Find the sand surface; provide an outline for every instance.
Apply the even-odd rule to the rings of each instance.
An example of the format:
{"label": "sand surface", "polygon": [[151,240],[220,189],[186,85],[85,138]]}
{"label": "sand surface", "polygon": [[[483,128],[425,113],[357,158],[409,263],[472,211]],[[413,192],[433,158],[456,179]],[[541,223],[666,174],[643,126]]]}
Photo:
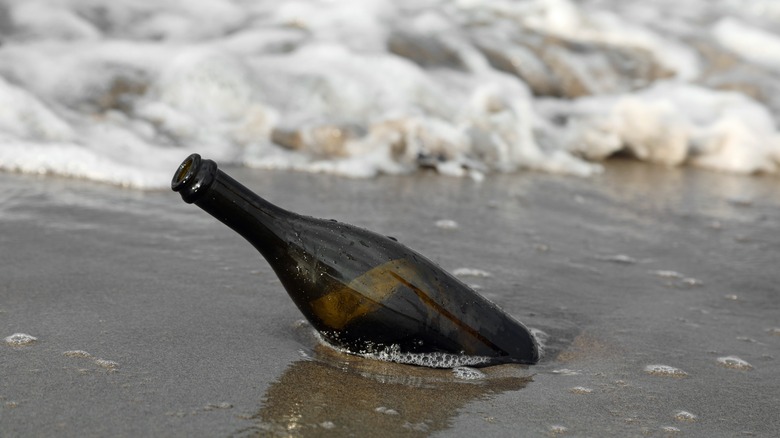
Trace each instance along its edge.
{"label": "sand surface", "polygon": [[357,181],[322,175],[227,169],[235,178],[276,204],[302,213],[341,220],[394,236],[449,269],[473,268],[492,274],[463,278],[524,323],[546,333],[547,352],[538,366],[494,366],[459,378],[450,370],[432,370],[349,357],[319,346],[265,261],[241,238],[196,207],[184,204],[173,191],[143,192],[60,178],[0,173],[0,339],[22,332],[38,339],[26,345],[0,344],[0,436],[547,436],[773,436],[780,427],[780,263],[780,180],[776,177],[743,177],[690,169],[670,169],[619,161],[608,164],[605,175],[587,179],[527,173],[490,176],[483,183],[428,174]]}

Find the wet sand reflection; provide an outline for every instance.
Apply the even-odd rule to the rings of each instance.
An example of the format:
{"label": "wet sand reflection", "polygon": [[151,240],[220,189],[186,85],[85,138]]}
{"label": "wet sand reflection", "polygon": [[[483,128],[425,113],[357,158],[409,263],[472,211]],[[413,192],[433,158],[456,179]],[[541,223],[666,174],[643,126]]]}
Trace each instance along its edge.
{"label": "wet sand reflection", "polygon": [[471,401],[487,398],[500,393],[522,389],[531,381],[532,373],[527,367],[516,365],[504,365],[480,369],[477,373],[485,374],[480,378],[469,380],[455,377],[453,370],[424,368],[384,362],[341,354],[319,345],[315,350],[315,359],[295,362],[267,390],[262,408],[250,418],[255,424],[236,433],[235,436],[383,436],[425,436],[447,429],[458,410]]}

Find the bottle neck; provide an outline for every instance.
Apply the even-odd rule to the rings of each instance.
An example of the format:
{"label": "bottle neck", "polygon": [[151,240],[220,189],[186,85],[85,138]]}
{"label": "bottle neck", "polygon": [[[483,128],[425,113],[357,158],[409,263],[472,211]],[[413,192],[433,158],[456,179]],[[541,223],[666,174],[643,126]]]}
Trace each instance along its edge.
{"label": "bottle neck", "polygon": [[201,159],[199,155],[193,154],[183,162],[174,176],[171,186],[174,191],[179,192],[185,202],[195,204],[244,237],[268,259],[280,246],[282,228],[294,214],[267,201],[253,192],[219,169],[214,161]]}

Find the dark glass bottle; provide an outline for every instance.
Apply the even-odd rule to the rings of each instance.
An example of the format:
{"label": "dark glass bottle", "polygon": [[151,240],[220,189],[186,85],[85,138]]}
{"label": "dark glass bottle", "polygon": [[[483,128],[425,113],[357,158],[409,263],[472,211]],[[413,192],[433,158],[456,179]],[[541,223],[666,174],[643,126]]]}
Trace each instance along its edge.
{"label": "dark glass bottle", "polygon": [[195,204],[243,236],[264,256],[301,312],[326,341],[351,353],[377,356],[402,362],[436,366],[458,363],[478,366],[508,362],[531,364],[538,362],[539,351],[536,341],[527,328],[431,261],[393,239],[344,223],[299,215],[276,206],[257,195],[217,168],[216,163],[193,153],[180,166],[172,179],[172,189],[180,194],[185,202]]}

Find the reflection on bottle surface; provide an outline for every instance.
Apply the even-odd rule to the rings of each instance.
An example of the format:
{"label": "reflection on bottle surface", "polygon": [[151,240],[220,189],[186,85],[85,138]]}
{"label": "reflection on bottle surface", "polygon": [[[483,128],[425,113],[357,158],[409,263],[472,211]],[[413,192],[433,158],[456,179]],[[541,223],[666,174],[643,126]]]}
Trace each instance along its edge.
{"label": "reflection on bottle surface", "polygon": [[411,367],[352,356],[339,355],[320,345],[317,349],[318,360],[303,360],[291,364],[281,377],[268,388],[262,408],[249,418],[253,424],[235,433],[234,436],[351,436],[372,437],[413,436],[422,437],[448,429],[458,410],[470,402],[487,398],[493,395],[523,389],[531,380],[526,368],[510,365],[491,367],[479,380],[462,380],[455,378],[452,370]]}
{"label": "reflection on bottle surface", "polygon": [[301,312],[329,343],[348,352],[402,362],[439,367],[467,364],[477,366],[511,362],[531,364],[539,360],[538,344],[527,328],[431,261],[393,239],[348,224],[304,216],[284,210],[260,197],[217,168],[217,164],[194,153],[185,160],[174,175],[172,186],[187,203],[194,203],[243,236],[264,256]]}

